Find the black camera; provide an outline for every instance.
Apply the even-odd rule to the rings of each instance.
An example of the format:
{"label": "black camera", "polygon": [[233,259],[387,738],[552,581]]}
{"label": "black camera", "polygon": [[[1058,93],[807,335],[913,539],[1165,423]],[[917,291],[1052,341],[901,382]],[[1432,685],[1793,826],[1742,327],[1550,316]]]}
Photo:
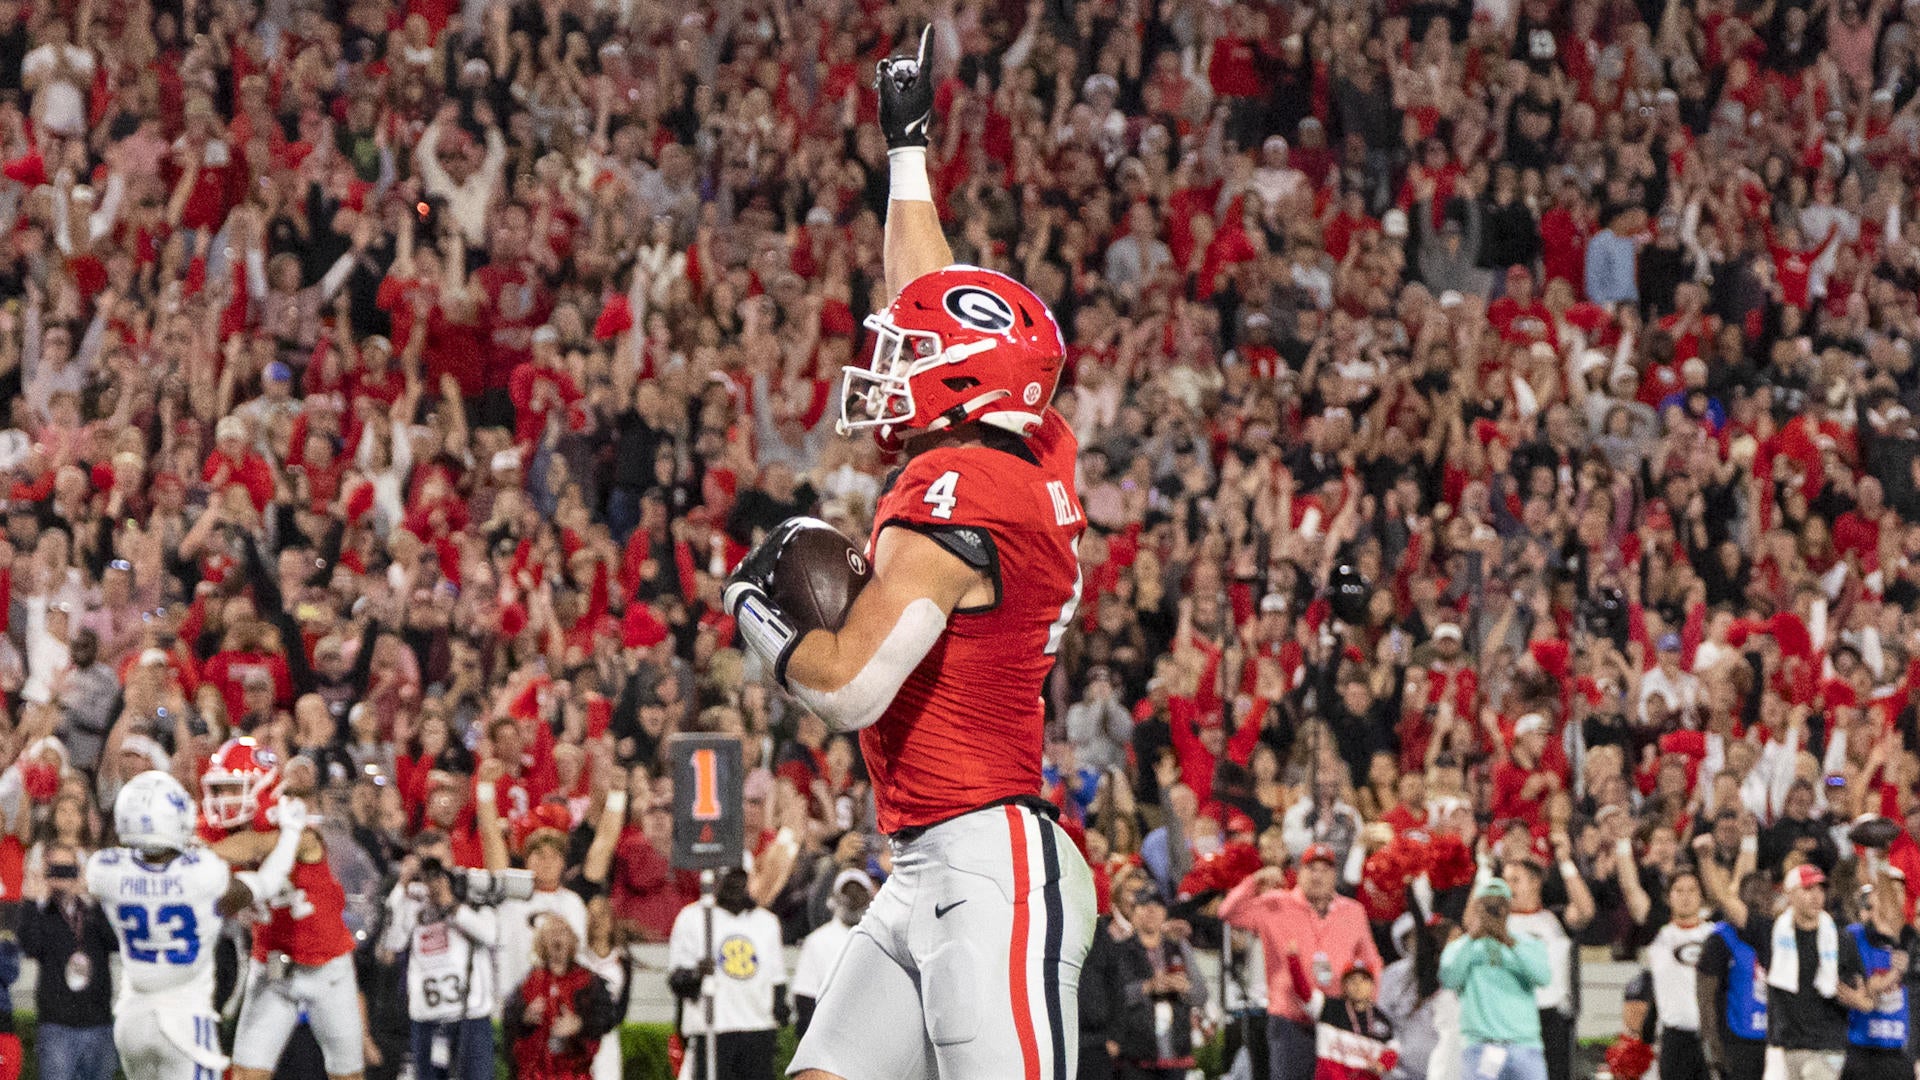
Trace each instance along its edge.
{"label": "black camera", "polygon": [[1622,590],[1612,587],[1602,587],[1594,590],[1581,605],[1579,612],[1580,628],[1590,637],[1612,641],[1615,647],[1624,651],[1629,637],[1629,606]]}
{"label": "black camera", "polygon": [[532,872],[526,870],[512,869],[493,871],[478,868],[448,867],[435,857],[421,859],[409,891],[418,899],[427,900],[431,883],[437,879],[447,879],[456,902],[476,907],[493,906],[508,900],[529,900],[534,892]]}

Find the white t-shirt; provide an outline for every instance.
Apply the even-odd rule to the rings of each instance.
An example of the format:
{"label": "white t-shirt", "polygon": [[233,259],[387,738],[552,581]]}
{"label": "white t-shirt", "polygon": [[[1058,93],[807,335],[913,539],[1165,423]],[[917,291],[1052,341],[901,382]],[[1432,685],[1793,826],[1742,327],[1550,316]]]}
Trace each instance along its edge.
{"label": "white t-shirt", "polygon": [[791,991],[794,995],[818,999],[839,960],[853,929],[835,916],[804,938],[792,978]]}
{"label": "white t-shirt", "polygon": [[[720,1033],[769,1030],[776,1027],[773,1014],[773,987],[788,982],[779,920],[770,912],[758,907],[736,915],[716,906],[712,909],[715,1012],[715,1030]],[[675,919],[669,941],[669,967],[673,970],[696,968],[701,960],[705,937],[703,904],[697,903],[684,907]],[[683,1012],[683,1030],[688,1036],[706,1033],[704,1010],[697,1002]]]}
{"label": "white t-shirt", "polygon": [[1566,1011],[1571,1004],[1572,943],[1558,915],[1547,909],[1527,913],[1513,912],[1508,919],[1508,928],[1513,935],[1531,937],[1542,942],[1546,947],[1552,978],[1547,984],[1535,989],[1537,1009]]}
{"label": "white t-shirt", "polygon": [[1662,1027],[1690,1031],[1699,1031],[1699,1017],[1696,993],[1696,968],[1703,945],[1714,933],[1715,923],[1704,920],[1690,928],[1682,928],[1672,923],[1662,927],[1648,948],[1648,961],[1656,1009]]}
{"label": "white t-shirt", "polygon": [[503,902],[498,908],[500,945],[496,953],[498,981],[502,998],[509,997],[518,991],[533,966],[534,921],[541,915],[551,913],[562,917],[575,932],[581,943],[586,941],[587,913],[585,902],[571,889],[562,887],[550,892],[536,891],[529,900]]}
{"label": "white t-shirt", "polygon": [[[34,97],[33,112],[41,125],[58,134],[70,136],[82,134],[86,131],[87,112],[85,90],[90,85],[96,65],[91,52],[71,44],[58,47],[64,49],[68,65],[81,81],[50,79],[42,84]],[[23,79],[49,73],[55,69],[58,56],[55,45],[47,44],[35,48],[25,56],[22,67]]]}
{"label": "white t-shirt", "polygon": [[390,949],[409,953],[407,969],[410,1020],[438,1022],[489,1017],[496,1007],[494,945],[499,939],[498,912],[490,908],[460,907],[452,918],[422,924],[426,903],[407,895],[403,886],[396,886],[388,901],[391,917],[382,943]]}
{"label": "white t-shirt", "polygon": [[120,1008],[145,995],[163,996],[187,1004],[211,1005],[214,988],[214,947],[224,921],[216,906],[229,887],[232,871],[226,862],[208,850],[196,848],[182,853],[162,867],[141,862],[129,848],[110,848],[95,853],[87,863],[84,883],[115,927],[123,960],[119,994]]}

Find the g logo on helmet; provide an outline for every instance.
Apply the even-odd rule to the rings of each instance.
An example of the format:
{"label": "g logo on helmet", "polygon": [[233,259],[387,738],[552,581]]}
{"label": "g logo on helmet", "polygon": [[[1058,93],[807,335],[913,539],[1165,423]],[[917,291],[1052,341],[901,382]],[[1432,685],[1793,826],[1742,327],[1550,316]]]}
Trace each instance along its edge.
{"label": "g logo on helmet", "polygon": [[847,553],[847,559],[850,569],[855,576],[864,575],[867,571],[864,557],[857,552],[849,549]]}
{"label": "g logo on helmet", "polygon": [[1015,326],[1015,313],[1007,300],[996,293],[982,287],[967,285],[948,289],[943,298],[943,304],[948,313],[966,327],[988,333],[997,334],[1008,334]]}
{"label": "g logo on helmet", "polygon": [[1035,406],[1039,404],[1044,391],[1039,382],[1031,382],[1024,388],[1023,399],[1028,406]]}

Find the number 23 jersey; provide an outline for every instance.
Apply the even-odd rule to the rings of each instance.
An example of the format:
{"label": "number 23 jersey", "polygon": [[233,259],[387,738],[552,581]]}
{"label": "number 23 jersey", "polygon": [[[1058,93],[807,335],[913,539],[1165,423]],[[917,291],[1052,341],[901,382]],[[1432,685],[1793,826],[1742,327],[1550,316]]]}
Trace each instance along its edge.
{"label": "number 23 jersey", "polygon": [[211,851],[196,848],[182,853],[164,866],[146,864],[125,848],[97,851],[87,862],[85,884],[116,928],[123,960],[120,995],[123,1003],[136,996],[189,990],[181,999],[210,1002],[214,987],[214,947],[223,921],[216,906],[229,887],[231,868]]}
{"label": "number 23 jersey", "polygon": [[877,505],[869,555],[885,529],[899,527],[929,535],[995,583],[992,603],[952,613],[944,632],[875,724],[861,732],[861,748],[874,785],[881,832],[931,825],[993,802],[1040,791],[1044,714],[1040,695],[1063,634],[1078,608],[1080,581],[1077,545],[1086,525],[1075,488],[1077,441],[1063,418],[1048,408],[1040,429],[1027,439],[993,433],[994,444],[939,447],[914,456],[895,476]]}

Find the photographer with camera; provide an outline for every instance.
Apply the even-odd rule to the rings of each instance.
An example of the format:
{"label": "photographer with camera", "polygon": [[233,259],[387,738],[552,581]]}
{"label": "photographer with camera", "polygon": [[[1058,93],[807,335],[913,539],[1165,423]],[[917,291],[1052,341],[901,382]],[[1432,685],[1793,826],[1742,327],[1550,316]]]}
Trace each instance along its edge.
{"label": "photographer with camera", "polygon": [[1512,888],[1500,878],[1484,877],[1475,887],[1465,918],[1466,936],[1450,943],[1440,955],[1440,983],[1460,997],[1460,1022],[1465,1044],[1460,1074],[1480,1080],[1546,1080],[1547,1070],[1535,992],[1552,981],[1552,971],[1545,945],[1535,937],[1513,935],[1507,924],[1513,900]]}
{"label": "photographer with camera", "polygon": [[494,952],[499,942],[499,915],[488,902],[492,897],[469,896],[467,871],[452,867],[452,852],[444,834],[428,833],[403,863],[401,878],[388,897],[389,920],[381,945],[383,958],[405,952],[413,1073],[417,1080],[490,1080],[494,1072],[494,1034],[491,1020],[496,1004]]}

